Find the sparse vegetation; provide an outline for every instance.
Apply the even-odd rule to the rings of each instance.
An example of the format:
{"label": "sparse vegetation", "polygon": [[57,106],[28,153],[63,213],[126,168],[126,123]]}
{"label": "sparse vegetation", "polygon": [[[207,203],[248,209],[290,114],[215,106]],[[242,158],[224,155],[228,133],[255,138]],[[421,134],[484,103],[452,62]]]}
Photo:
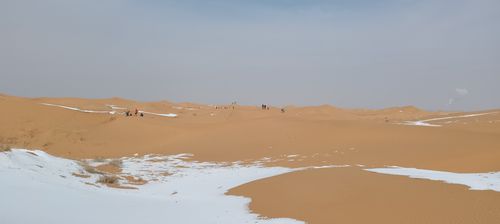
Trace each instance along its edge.
{"label": "sparse vegetation", "polygon": [[72,173],[73,176],[81,178],[88,178],[92,176],[84,174],[76,173]]}
{"label": "sparse vegetation", "polygon": [[110,160],[109,164],[116,167],[121,168],[122,166],[122,161],[118,159],[115,159],[111,161]]}
{"label": "sparse vegetation", "polygon": [[117,176],[109,175],[104,175],[100,177],[97,181],[97,183],[108,184],[117,184],[119,179]]}
{"label": "sparse vegetation", "polygon": [[11,151],[11,147],[8,145],[0,145],[0,152],[7,152]]}
{"label": "sparse vegetation", "polygon": [[94,167],[84,163],[81,164],[81,165],[86,172],[92,174],[103,174],[102,172],[98,170]]}
{"label": "sparse vegetation", "polygon": [[140,177],[129,176],[125,176],[123,177],[127,180],[128,184],[137,185],[142,185],[147,183],[147,181]]}
{"label": "sparse vegetation", "polygon": [[93,159],[95,163],[96,162],[104,162],[107,160],[103,157],[97,157]]}

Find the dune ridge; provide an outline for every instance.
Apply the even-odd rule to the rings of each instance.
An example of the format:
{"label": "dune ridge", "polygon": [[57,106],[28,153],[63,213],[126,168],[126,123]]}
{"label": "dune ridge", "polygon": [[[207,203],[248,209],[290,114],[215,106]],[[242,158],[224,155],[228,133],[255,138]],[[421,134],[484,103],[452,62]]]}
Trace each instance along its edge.
{"label": "dune ridge", "polygon": [[[230,190],[229,194],[242,195],[252,198],[250,209],[267,217],[287,217],[312,223],[365,223],[369,221],[373,223],[441,223],[445,222],[462,223],[495,223],[500,219],[497,207],[500,202],[498,192],[473,192],[464,187],[433,181],[373,173],[363,170],[388,166],[413,167],[417,169],[466,173],[500,172],[500,110],[493,110],[469,112],[427,112],[411,106],[389,108],[379,110],[345,109],[327,105],[303,107],[286,107],[284,113],[277,106],[263,111],[260,106],[236,105],[209,105],[163,101],[157,102],[138,102],[120,98],[98,99],[64,98],[28,98],[0,95],[0,107],[4,115],[0,117],[0,143],[4,148],[11,147],[42,150],[53,155],[76,160],[86,159],[140,156],[149,154],[170,155],[188,153],[193,155],[192,160],[207,162],[235,162],[250,163],[266,158],[265,166],[298,167],[317,166],[326,168],[319,170],[306,170],[255,181]],[[85,113],[65,108],[42,105],[42,103],[58,105],[90,111],[124,110],[115,108],[137,109],[158,114],[177,114],[176,118],[150,115],[126,117],[120,113]],[[402,123],[421,121],[436,127],[408,125]],[[328,169],[331,164],[346,165],[350,167],[339,169]],[[434,210],[438,208],[429,205],[439,205],[441,215]],[[359,212],[367,215],[360,218]],[[390,214],[400,214],[389,218]],[[391,209],[389,213],[384,208]]]}

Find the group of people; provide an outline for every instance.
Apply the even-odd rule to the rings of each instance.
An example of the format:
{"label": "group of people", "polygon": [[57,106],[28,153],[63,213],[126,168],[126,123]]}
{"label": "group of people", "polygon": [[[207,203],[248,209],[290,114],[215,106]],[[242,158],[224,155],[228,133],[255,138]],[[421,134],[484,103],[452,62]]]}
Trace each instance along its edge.
{"label": "group of people", "polygon": [[[231,106],[215,106],[215,109],[231,109],[231,107],[234,111],[236,104],[237,106],[237,102],[233,102],[232,101]],[[266,104],[262,104],[261,107],[262,110],[270,110],[271,108],[270,106]],[[281,108],[280,110],[283,114],[284,113],[286,112],[285,108]]]}
{"label": "group of people", "polygon": [[235,107],[234,106],[230,107],[226,106],[215,106],[215,109],[228,109],[232,108],[234,111]]}
{"label": "group of people", "polygon": [[134,113],[133,113],[129,110],[128,109],[125,113],[125,116],[137,116],[144,117],[144,113],[139,111],[137,108],[136,108]]}
{"label": "group of people", "polygon": [[[262,110],[270,110],[270,106],[269,106],[266,104],[262,104],[261,106]],[[286,109],[285,111],[285,108],[281,108],[280,111],[283,113],[285,113]]]}
{"label": "group of people", "polygon": [[237,105],[237,102],[235,101],[230,103],[232,104],[229,106],[215,106],[215,109],[232,109],[234,110]]}

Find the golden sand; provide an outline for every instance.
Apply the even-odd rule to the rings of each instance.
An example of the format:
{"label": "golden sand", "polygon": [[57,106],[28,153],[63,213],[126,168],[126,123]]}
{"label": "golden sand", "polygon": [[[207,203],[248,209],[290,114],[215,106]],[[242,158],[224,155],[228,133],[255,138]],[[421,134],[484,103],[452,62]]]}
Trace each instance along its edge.
{"label": "golden sand", "polygon": [[[313,223],[500,223],[500,193],[488,191],[471,191],[463,186],[365,172],[355,164],[361,164],[367,167],[382,167],[388,165],[460,172],[481,172],[500,171],[500,112],[482,116],[435,121],[443,127],[426,127],[402,125],[404,121],[461,115],[465,113],[428,112],[412,107],[399,107],[380,110],[342,109],[326,105],[311,107],[287,107],[285,114],[278,108],[263,110],[257,106],[221,105],[217,107],[198,104],[162,102],[137,102],[118,98],[102,99],[50,98],[24,98],[0,95],[0,143],[7,146],[34,149],[41,149],[54,155],[75,159],[90,158],[114,158],[155,153],[164,154],[192,153],[197,161],[253,161],[268,157],[276,161],[266,164],[293,167],[344,164],[352,167],[301,171],[258,181],[244,185],[232,190],[231,194],[244,195],[252,198],[251,209],[270,217],[289,217]],[[150,115],[126,117],[120,114],[106,114],[86,113],[40,104],[50,103],[90,110],[111,110],[109,105],[158,113],[176,113],[179,117],[173,118]]]}

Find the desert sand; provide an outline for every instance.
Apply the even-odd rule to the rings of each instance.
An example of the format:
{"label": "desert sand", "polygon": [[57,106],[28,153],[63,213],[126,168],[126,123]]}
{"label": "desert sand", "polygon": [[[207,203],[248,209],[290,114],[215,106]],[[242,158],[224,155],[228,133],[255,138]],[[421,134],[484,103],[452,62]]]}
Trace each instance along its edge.
{"label": "desert sand", "polygon": [[[100,99],[56,98],[28,98],[0,95],[0,143],[4,146],[28,149],[39,149],[52,155],[75,160],[87,159],[129,157],[148,154],[171,155],[186,153],[193,154],[192,160],[211,162],[236,162],[250,163],[265,158],[265,166],[298,167],[336,165],[346,165],[347,167],[302,170],[251,182],[231,189],[228,194],[251,197],[250,209],[264,217],[297,219],[310,223],[500,223],[500,192],[471,190],[466,186],[427,180],[369,172],[364,169],[395,166],[464,173],[500,172],[500,110],[469,112],[429,112],[410,106],[377,110],[345,109],[327,105],[304,107],[287,106],[284,113],[277,106],[263,111],[260,106],[222,105],[208,105],[188,103],[158,102],[137,102],[120,98]],[[122,108],[147,112],[144,117],[137,116],[125,117]],[[173,113],[177,116],[160,116]]]}

